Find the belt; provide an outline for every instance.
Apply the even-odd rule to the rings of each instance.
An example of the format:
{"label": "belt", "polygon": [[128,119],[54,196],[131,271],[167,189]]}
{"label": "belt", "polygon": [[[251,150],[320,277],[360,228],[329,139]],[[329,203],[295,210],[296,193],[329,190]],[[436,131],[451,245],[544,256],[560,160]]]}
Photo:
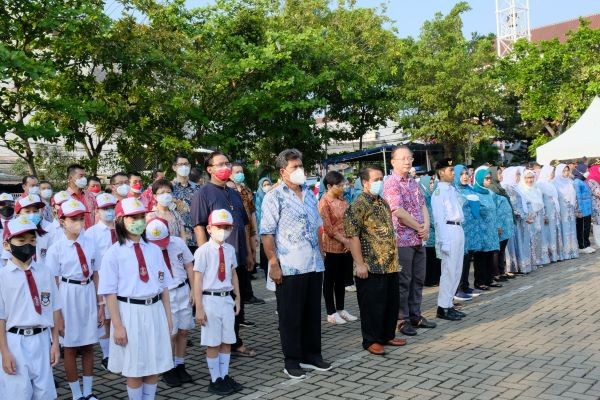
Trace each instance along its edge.
{"label": "belt", "polygon": [[87,278],[87,279],[82,281],[70,279],[63,277],[60,279],[64,282],[72,284],[81,285],[86,285],[92,282],[92,278]]}
{"label": "belt", "polygon": [[214,291],[203,291],[202,294],[205,295],[210,295],[214,296],[223,297],[230,296],[232,293],[232,291],[213,292]]}
{"label": "belt", "polygon": [[36,335],[46,330],[47,329],[46,327],[42,328],[38,327],[39,328],[19,328],[13,327],[9,329],[8,328],[8,332],[25,336],[31,336]]}
{"label": "belt", "polygon": [[139,305],[151,305],[159,301],[160,297],[160,295],[156,295],[156,296],[149,298],[142,299],[130,298],[121,296],[117,296],[117,299],[122,302]]}
{"label": "belt", "polygon": [[177,286],[176,289],[180,288],[186,285],[187,284],[189,284],[189,279],[186,278],[185,281],[184,281]]}
{"label": "belt", "polygon": [[455,225],[460,226],[461,224],[461,222],[451,221],[446,221],[446,224],[453,225]]}

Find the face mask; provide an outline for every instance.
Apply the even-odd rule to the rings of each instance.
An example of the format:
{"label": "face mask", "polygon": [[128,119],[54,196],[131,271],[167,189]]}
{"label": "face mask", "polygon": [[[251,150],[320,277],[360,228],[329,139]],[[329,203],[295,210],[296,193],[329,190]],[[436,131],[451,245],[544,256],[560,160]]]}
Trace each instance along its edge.
{"label": "face mask", "polygon": [[89,191],[95,194],[96,194],[100,193],[101,189],[99,186],[94,186],[90,188],[89,187]]}
{"label": "face mask", "polygon": [[265,193],[269,192],[272,188],[272,186],[270,185],[266,186],[263,186],[263,190]]}
{"label": "face mask", "polygon": [[115,210],[113,209],[100,209],[100,217],[103,221],[108,222],[112,222],[115,218]]}
{"label": "face mask", "polygon": [[123,184],[117,187],[117,194],[121,196],[122,197],[126,197],[130,191],[130,186],[127,184]]}
{"label": "face mask", "polygon": [[217,178],[221,181],[227,181],[231,176],[232,171],[231,170],[230,168],[223,168],[218,170],[214,173],[214,174],[216,178]]}
{"label": "face mask", "polygon": [[37,226],[41,221],[42,218],[40,214],[38,213],[34,213],[32,214],[26,214],[25,217],[32,223]]}
{"label": "face mask", "polygon": [[4,218],[5,219],[9,219],[13,216],[14,212],[14,208],[10,207],[6,207],[1,209],[0,210],[0,216],[1,214]]}
{"label": "face mask", "polygon": [[340,186],[335,186],[330,189],[330,190],[333,196],[336,197],[340,197],[343,193],[343,188],[338,187]]}
{"label": "face mask", "polygon": [[210,235],[215,241],[219,242],[223,242],[230,236],[232,231],[231,230],[227,230],[214,227],[212,227],[211,230]]}
{"label": "face mask", "polygon": [[134,193],[140,193],[141,191],[142,186],[141,183],[136,183],[132,185],[131,186],[131,191]]}
{"label": "face mask", "polygon": [[41,197],[44,199],[50,199],[53,193],[52,189],[45,189],[41,191]]}
{"label": "face mask", "polygon": [[34,195],[38,195],[40,194],[40,190],[39,186],[33,186],[29,188],[29,194]]}
{"label": "face mask", "polygon": [[236,184],[240,184],[244,182],[245,178],[245,176],[243,172],[239,172],[235,174],[234,174],[232,179]]}
{"label": "face mask", "polygon": [[189,175],[190,171],[190,167],[188,166],[179,166],[176,171],[179,176],[186,177]]}
{"label": "face mask", "polygon": [[28,261],[34,256],[36,251],[36,247],[31,244],[27,244],[19,246],[14,245],[10,243],[11,254],[20,261],[24,263]]}
{"label": "face mask", "polygon": [[156,197],[158,204],[165,207],[170,205],[173,199],[173,197],[171,193],[163,193],[156,196]]}
{"label": "face mask", "polygon": [[74,221],[65,219],[64,223],[64,227],[65,231],[73,235],[79,235],[83,228],[83,221]]}
{"label": "face mask", "polygon": [[126,230],[130,233],[134,235],[141,235],[144,233],[146,226],[146,222],[144,219],[140,219],[125,225]]}
{"label": "face mask", "polygon": [[381,196],[383,192],[383,181],[375,181],[377,182],[372,182],[370,185],[370,193],[375,196]]}
{"label": "face mask", "polygon": [[88,182],[86,177],[81,177],[75,181],[75,185],[79,188],[82,189],[86,187]]}
{"label": "face mask", "polygon": [[589,175],[589,171],[588,171],[584,173],[583,176],[587,179]]}
{"label": "face mask", "polygon": [[303,168],[299,168],[289,175],[291,183],[295,184],[296,185],[303,185],[306,181],[306,177],[304,173],[304,169]]}

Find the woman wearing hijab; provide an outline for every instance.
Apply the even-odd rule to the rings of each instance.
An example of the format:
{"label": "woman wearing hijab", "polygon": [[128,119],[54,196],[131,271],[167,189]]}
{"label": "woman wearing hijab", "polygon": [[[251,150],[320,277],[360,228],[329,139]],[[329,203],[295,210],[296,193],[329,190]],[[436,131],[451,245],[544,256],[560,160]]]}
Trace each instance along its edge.
{"label": "woman wearing hijab", "polygon": [[536,177],[535,171],[524,169],[522,172],[523,179],[519,182],[519,186],[529,205],[529,213],[526,222],[529,227],[529,235],[531,254],[531,261],[533,269],[549,263],[548,248],[544,246],[544,242],[541,238],[542,232],[542,227],[545,223],[545,212],[542,194],[535,183]]}
{"label": "woman wearing hijab", "polygon": [[495,194],[496,211],[499,224],[499,251],[494,253],[494,264],[498,270],[498,280],[504,281],[515,276],[507,272],[506,265],[506,256],[505,258],[506,249],[509,239],[514,236],[515,229],[513,211],[508,194],[501,185],[502,177],[502,170],[498,167],[489,167],[491,181],[484,181],[485,187]]}
{"label": "woman wearing hijab", "polygon": [[425,199],[426,206],[430,217],[430,226],[428,239],[426,243],[424,244],[426,248],[426,274],[424,282],[424,286],[438,286],[439,284],[441,273],[441,260],[437,258],[435,250],[435,234],[433,216],[431,205],[431,197],[437,186],[437,182],[434,176],[423,176],[419,182],[420,187]]}
{"label": "woman wearing hijab", "polygon": [[592,227],[594,240],[596,247],[600,247],[600,158],[594,164],[590,166],[589,171],[589,175],[587,179],[587,183],[589,187],[592,194]]}
{"label": "woman wearing hijab", "polygon": [[494,282],[494,277],[499,275],[497,268],[494,270],[493,257],[495,252],[499,251],[499,247],[500,225],[497,217],[496,208],[495,195],[486,188],[486,181],[491,184],[491,176],[487,166],[481,166],[475,170],[473,188],[479,198],[480,206],[480,212],[482,224],[479,234],[481,242],[481,246],[479,250],[474,253],[474,287],[481,290],[487,290],[491,287],[502,287],[501,284]]}
{"label": "woman wearing hijab", "polygon": [[529,213],[529,207],[527,201],[521,191],[518,184],[521,178],[521,172],[519,167],[509,167],[503,171],[503,178],[501,185],[508,195],[513,211],[515,226],[515,233],[509,240],[507,246],[507,264],[508,271],[514,274],[528,274],[531,270],[531,250],[529,242],[529,229],[526,220]]}
{"label": "woman wearing hijab", "polygon": [[560,221],[560,206],[558,197],[558,193],[555,186],[552,182],[555,171],[555,167],[546,165],[540,170],[537,185],[542,192],[545,214],[545,223],[542,227],[542,239],[543,244],[542,249],[547,248],[550,262],[556,262],[561,260],[562,248],[562,233]]}
{"label": "woman wearing hijab", "polygon": [[[264,177],[259,180],[257,190],[255,196],[256,215],[257,231],[260,232],[260,224],[262,212],[262,202],[266,193],[272,189],[272,182],[269,177]],[[268,260],[264,250],[262,242],[260,244],[260,266],[263,270],[265,274],[265,278],[267,277],[268,265]]]}
{"label": "woman wearing hijab", "polygon": [[570,170],[568,166],[564,164],[559,164],[555,170],[555,176],[552,182],[555,186],[557,190],[560,209],[560,222],[562,238],[562,250],[560,258],[563,260],[573,259],[579,256],[578,244],[576,238],[576,225],[577,199],[573,181],[570,177]]}

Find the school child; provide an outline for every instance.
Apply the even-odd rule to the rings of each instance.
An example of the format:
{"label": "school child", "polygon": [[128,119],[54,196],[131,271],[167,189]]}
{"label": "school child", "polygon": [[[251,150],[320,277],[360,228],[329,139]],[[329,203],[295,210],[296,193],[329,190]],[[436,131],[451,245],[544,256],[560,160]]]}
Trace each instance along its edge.
{"label": "school child", "polygon": [[[96,251],[95,258],[95,265],[99,267],[102,263],[102,259],[107,250],[116,242],[116,234],[114,221],[115,217],[115,206],[117,202],[116,198],[112,194],[106,193],[99,193],[96,197],[98,222],[94,225],[85,231],[85,235],[95,246]],[[99,341],[103,356],[101,364],[105,370],[108,368],[110,328],[110,313],[107,307],[104,307],[105,317],[105,321],[104,326],[98,328]]]}
{"label": "school child", "polygon": [[[13,217],[14,213],[14,199],[11,194],[7,193],[2,193],[0,196],[0,237],[3,237],[3,232],[6,225]],[[0,267],[6,265],[7,261],[13,258],[9,251],[2,249],[0,256]]]}
{"label": "school child", "polygon": [[55,280],[50,270],[33,259],[36,248],[36,235],[37,227],[24,216],[9,221],[5,226],[4,233],[3,248],[12,255],[6,266],[0,269],[0,352],[2,356],[2,368],[0,372],[0,397],[4,399],[55,399],[57,395],[51,369],[59,362],[60,354],[58,343],[58,331],[61,305]]}
{"label": "school child", "polygon": [[[86,209],[84,204],[75,199],[71,199],[62,203],[57,216],[64,231],[65,237],[57,240],[50,247],[47,254],[46,265],[53,273],[59,286],[59,293],[62,303],[62,315],[64,322],[64,333],[62,343],[64,351],[64,366],[67,381],[71,390],[73,400],[95,400],[92,390],[93,382],[93,366],[94,360],[93,345],[98,342],[97,327],[104,323],[104,305],[101,299],[97,297],[98,276],[95,261],[95,245],[83,234],[84,220]],[[78,351],[82,356],[83,378],[83,392],[80,383],[76,360]]]}
{"label": "school child", "polygon": [[51,206],[51,211],[53,216],[53,220],[47,225],[45,230],[48,232],[48,239],[49,243],[53,243],[59,239],[64,238],[64,234],[63,229],[57,216],[61,205],[66,201],[72,199],[71,195],[65,191],[61,191],[54,194],[50,202]]}
{"label": "school child", "polygon": [[193,265],[194,257],[182,238],[170,235],[167,221],[160,218],[155,218],[148,221],[146,229],[146,236],[149,242],[157,245],[161,249],[163,257],[172,278],[172,283],[169,288],[170,301],[174,335],[171,336],[172,347],[175,367],[163,374],[163,379],[167,385],[172,387],[179,386],[184,383],[189,383],[193,381],[192,376],[185,370],[185,359],[188,331],[194,327],[194,320],[192,312],[193,293],[190,289],[190,283],[193,279]]}
{"label": "school child", "polygon": [[35,259],[38,263],[45,264],[45,262],[47,251],[50,245],[50,235],[47,234],[48,222],[42,219],[41,210],[46,206],[38,195],[34,194],[30,194],[23,197],[19,197],[16,202],[14,211],[15,215],[23,215],[37,227],[36,236],[36,254]]}
{"label": "school child", "polygon": [[173,328],[168,288],[173,282],[159,247],[146,241],[145,232],[146,225],[145,216],[147,210],[138,199],[132,197],[121,200],[115,208],[117,242],[108,249],[103,258],[100,270],[100,285],[99,294],[105,296],[111,317],[109,370],[127,377],[127,391],[130,400],[154,400],[159,374],[173,369],[173,360],[170,342],[170,333]]}
{"label": "school child", "polygon": [[236,272],[237,263],[234,247],[224,242],[229,236],[233,228],[233,217],[227,210],[219,209],[214,211],[209,215],[207,229],[211,237],[209,241],[197,249],[194,255],[194,281],[193,286],[196,308],[196,321],[202,325],[201,332],[201,345],[207,346],[206,356],[211,379],[208,389],[209,392],[220,395],[228,395],[243,389],[242,385],[229,376],[229,366],[231,350],[231,344],[236,343],[236,336],[234,330],[234,320],[240,309],[240,298],[238,278]]}

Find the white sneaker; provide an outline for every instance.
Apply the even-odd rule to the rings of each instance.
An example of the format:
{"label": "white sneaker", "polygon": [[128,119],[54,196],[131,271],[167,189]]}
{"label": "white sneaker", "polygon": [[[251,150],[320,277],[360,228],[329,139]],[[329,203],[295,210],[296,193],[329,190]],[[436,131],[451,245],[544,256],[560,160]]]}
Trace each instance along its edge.
{"label": "white sneaker", "polygon": [[333,324],[344,324],[348,322],[344,319],[336,312],[337,313],[332,314],[327,316],[327,322]]}
{"label": "white sneaker", "polygon": [[580,252],[586,254],[590,254],[594,252],[594,250],[593,250],[588,247],[587,248],[581,249],[580,248]]}
{"label": "white sneaker", "polygon": [[357,317],[352,315],[345,310],[342,310],[337,313],[340,317],[346,321],[351,322],[355,321],[358,319]]}
{"label": "white sneaker", "polygon": [[356,292],[356,288],[355,285],[345,286],[345,291],[350,292]]}
{"label": "white sneaker", "polygon": [[592,253],[596,252],[596,249],[590,246],[588,246],[588,248],[591,252]]}

